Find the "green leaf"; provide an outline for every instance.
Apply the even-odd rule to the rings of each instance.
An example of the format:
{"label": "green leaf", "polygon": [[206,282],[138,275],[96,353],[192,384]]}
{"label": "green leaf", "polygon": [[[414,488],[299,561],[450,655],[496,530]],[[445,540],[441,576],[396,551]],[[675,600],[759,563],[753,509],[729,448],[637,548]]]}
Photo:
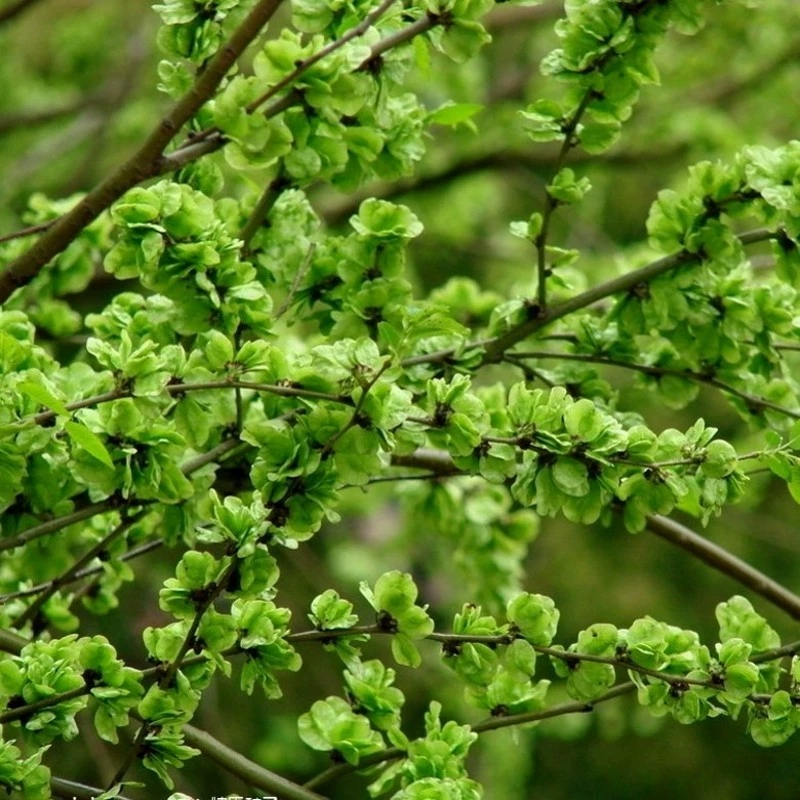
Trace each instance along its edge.
{"label": "green leaf", "polygon": [[471,118],[484,109],[484,105],[473,103],[456,103],[449,101],[428,114],[428,122],[441,125],[455,127],[461,124],[465,124],[472,129],[475,130],[474,124],[470,122]]}
{"label": "green leaf", "polygon": [[399,665],[417,668],[423,663],[421,656],[416,646],[410,637],[401,633],[397,633],[392,637],[391,648],[393,656]]}
{"label": "green leaf", "polygon": [[573,458],[565,457],[559,457],[550,471],[554,485],[561,491],[572,497],[582,497],[589,493],[588,471],[585,464]]}
{"label": "green leaf", "polygon": [[422,223],[418,219],[406,206],[394,204],[387,201],[371,198],[361,203],[358,215],[351,217],[350,223],[359,234],[387,238],[414,238],[420,235],[423,229]]}
{"label": "green leaf", "polygon": [[582,148],[588,153],[593,154],[599,154],[603,152],[616,142],[620,135],[621,127],[619,122],[609,122],[603,123],[595,122],[584,125],[579,131],[578,139]]}
{"label": "green leaf", "polygon": [[101,439],[95,434],[82,424],[72,421],[66,421],[64,428],[70,439],[85,450],[96,459],[111,469],[114,469],[114,464],[109,453]]}
{"label": "green leaf", "polygon": [[509,622],[514,625],[525,639],[535,645],[544,646],[549,646],[556,634],[560,613],[551,598],[538,594],[521,593],[507,604],[507,614]]}
{"label": "green leaf", "polygon": [[55,397],[44,385],[30,381],[23,381],[15,387],[28,397],[40,405],[44,406],[59,415],[68,416],[69,412],[64,402]]}

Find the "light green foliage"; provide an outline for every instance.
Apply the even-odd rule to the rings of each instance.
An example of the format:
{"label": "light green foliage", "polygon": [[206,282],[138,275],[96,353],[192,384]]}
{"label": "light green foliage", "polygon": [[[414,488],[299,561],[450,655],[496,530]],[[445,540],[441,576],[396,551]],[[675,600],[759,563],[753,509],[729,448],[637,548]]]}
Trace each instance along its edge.
{"label": "light green foliage", "polygon": [[421,665],[421,658],[413,640],[422,639],[432,632],[434,625],[426,610],[427,606],[422,607],[416,604],[417,589],[410,575],[392,571],[381,576],[372,588],[365,581],[360,585],[360,590],[377,614],[377,624],[380,629],[392,633],[392,653],[399,664],[417,667]]}
{"label": "light green foliage", "polygon": [[[31,81],[31,128],[78,114],[67,139],[100,114],[92,139],[112,138],[134,155],[92,192],[108,167],[98,155],[80,175],[55,170],[34,193],[25,172],[49,150],[26,131],[0,151],[11,189],[0,188],[2,217],[31,227],[0,240],[0,725],[0,787],[12,796],[47,800],[61,741],[74,748],[83,715],[122,764],[103,797],[120,792],[135,761],[161,786],[174,787],[174,772],[201,753],[229,766],[265,795],[312,796],[188,727],[218,692],[220,710],[260,687],[253,758],[297,776],[326,754],[338,765],[309,784],[359,770],[372,796],[403,800],[475,800],[511,796],[511,788],[480,785],[479,736],[497,728],[533,726],[631,693],[643,713],[688,725],[713,717],[745,718],[751,739],[766,748],[785,743],[800,726],[800,651],[740,594],[716,605],[719,636],[699,636],[710,615],[688,601],[679,614],[609,613],[576,601],[563,585],[639,599],[649,560],[636,575],[605,575],[634,534],[651,528],[798,619],[800,598],[696,533],[665,516],[677,513],[703,527],[742,498],[754,515],[761,495],[782,484],[800,502],[800,388],[793,354],[800,348],[800,143],[746,131],[720,108],[762,75],[743,44],[721,57],[711,29],[701,43],[675,43],[714,14],[731,26],[745,18],[701,0],[566,0],[536,82],[516,86],[517,72],[547,46],[539,28],[515,30],[526,49],[495,63],[491,43],[534,16],[529,8],[483,0],[292,0],[166,0],[155,5],[161,63],[125,64],[125,73],[155,74],[173,105],[130,94],[130,113],[104,114],[133,84],[102,86],[83,70],[106,57],[69,25],[57,50],[66,67],[65,87]],[[606,551],[529,551],[540,530],[596,525]],[[687,79],[694,58],[705,58],[734,83],[705,117]],[[651,208],[619,232],[626,182],[607,170],[632,160]],[[668,122],[639,121],[633,109],[680,68]],[[10,53],[0,89],[19,100],[22,64]],[[693,165],[665,178],[659,162],[688,152]],[[514,176],[502,185],[482,173],[499,169]],[[710,404],[713,392],[729,400],[730,414]],[[12,19],[0,11],[0,42]],[[119,736],[134,718],[139,733]]]}
{"label": "light green foliage", "polygon": [[316,701],[309,712],[299,717],[298,726],[300,736],[306,744],[316,750],[335,751],[348,763],[357,765],[361,757],[379,751],[383,745],[382,738],[378,732],[370,729],[370,724],[367,718],[356,714],[344,699],[337,697],[331,697],[324,701]]}

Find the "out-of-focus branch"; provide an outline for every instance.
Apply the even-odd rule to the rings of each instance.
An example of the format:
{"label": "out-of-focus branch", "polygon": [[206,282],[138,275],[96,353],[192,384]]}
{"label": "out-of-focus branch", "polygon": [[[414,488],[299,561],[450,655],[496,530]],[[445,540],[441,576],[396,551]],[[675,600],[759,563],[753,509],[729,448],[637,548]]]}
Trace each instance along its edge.
{"label": "out-of-focus branch", "polygon": [[[474,154],[416,177],[392,182],[371,184],[359,192],[345,196],[325,200],[321,205],[320,213],[330,224],[340,224],[357,212],[360,203],[367,198],[391,199],[444,186],[460,178],[483,172],[507,172],[517,175],[522,169],[536,174],[552,168],[558,155],[557,148],[543,146],[533,150],[504,149]],[[639,164],[651,165],[656,162],[676,159],[687,149],[683,144],[677,144],[673,147],[650,151],[623,150],[596,157],[579,151],[573,154],[572,163],[592,162],[624,167]]]}
{"label": "out-of-focus branch", "polygon": [[484,25],[488,31],[493,32],[506,28],[516,28],[548,22],[563,15],[564,9],[563,2],[558,1],[536,6],[523,6],[499,5],[485,17]]}
{"label": "out-of-focus branch", "polygon": [[40,0],[16,0],[0,10],[0,24],[7,22],[11,20],[34,5],[34,4]]}

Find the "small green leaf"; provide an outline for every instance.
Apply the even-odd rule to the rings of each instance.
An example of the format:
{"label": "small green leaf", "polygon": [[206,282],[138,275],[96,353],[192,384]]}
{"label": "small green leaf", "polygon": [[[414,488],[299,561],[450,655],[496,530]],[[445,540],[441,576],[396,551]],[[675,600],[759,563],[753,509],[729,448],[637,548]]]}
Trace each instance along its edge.
{"label": "small green leaf", "polygon": [[114,465],[109,453],[101,439],[95,434],[83,425],[73,421],[67,421],[65,424],[65,429],[69,437],[77,444],[106,466],[113,469]]}
{"label": "small green leaf", "polygon": [[53,395],[46,387],[41,384],[27,380],[17,384],[16,388],[28,397],[37,403],[44,406],[59,415],[68,416],[70,413],[64,403]]}
{"label": "small green leaf", "polygon": [[474,129],[474,125],[470,122],[471,118],[484,109],[484,105],[473,103],[459,103],[447,102],[428,115],[428,120],[430,123],[453,127],[463,124],[467,124]]}

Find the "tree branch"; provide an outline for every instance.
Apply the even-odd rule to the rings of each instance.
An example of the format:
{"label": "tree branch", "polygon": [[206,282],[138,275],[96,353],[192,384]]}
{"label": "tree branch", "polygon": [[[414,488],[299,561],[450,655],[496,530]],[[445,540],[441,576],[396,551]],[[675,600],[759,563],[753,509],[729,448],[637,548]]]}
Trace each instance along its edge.
{"label": "tree branch", "polygon": [[[645,284],[663,274],[699,259],[696,254],[681,251],[656,260],[650,264],[622,275],[591,288],[549,309],[544,313],[513,328],[492,340],[485,342],[485,351],[484,364],[497,362],[505,351],[531,334],[559,319],[589,306],[612,295],[628,291],[640,284]],[[737,237],[743,246],[779,237],[780,232],[761,228],[742,233]]]}
{"label": "tree branch", "polygon": [[[626,694],[632,693],[636,687],[632,682],[626,682],[611,689],[591,702],[567,702],[544,710],[500,717],[493,717],[481,723],[471,726],[473,731],[479,733],[548,719],[569,714],[591,712],[596,705]],[[341,764],[331,767],[305,783],[305,788],[315,788],[355,770],[404,757],[407,753],[399,748],[389,748],[382,751],[362,757],[357,767],[346,764]]]}
{"label": "tree branch", "polygon": [[247,47],[258,35],[283,0],[260,0],[243,22],[202,71],[191,88],[159,123],[136,153],[118,169],[86,195],[72,210],[57,220],[29,250],[10,264],[0,275],[0,304],[8,299],[15,290],[29,282],[55,256],[61,252],[79,235],[81,231],[129,189],[147,179],[161,173],[163,151],[172,139],[213,94],[230,69]]}
{"label": "tree branch", "polygon": [[[537,150],[499,149],[473,153],[463,158],[412,178],[369,184],[357,192],[345,196],[328,198],[321,204],[320,213],[329,224],[342,224],[357,210],[364,199],[375,197],[382,199],[390,199],[438,188],[464,177],[484,172],[505,172],[518,175],[522,169],[538,175],[551,168],[557,156],[556,149],[543,146]],[[627,166],[671,160],[680,155],[685,148],[678,145],[670,148],[636,151],[619,150],[593,157],[580,151],[573,153],[570,162],[579,164],[591,161],[607,165]]]}
{"label": "tree branch", "polygon": [[651,365],[644,365],[598,355],[571,353],[560,353],[541,351],[516,351],[512,354],[507,354],[507,358],[513,355],[514,361],[519,359],[562,360],[612,366],[635,371],[658,378],[666,376],[678,377],[711,386],[741,399],[750,406],[767,408],[795,419],[800,419],[800,411],[791,409],[756,395],[750,394],[714,377],[691,371]]}
{"label": "tree branch", "polygon": [[745,586],[791,616],[794,620],[800,620],[800,597],[747,563],[683,525],[669,518],[657,515],[648,518],[647,527],[650,532],[690,553],[701,561]]}
{"label": "tree branch", "polygon": [[[546,280],[550,273],[547,263],[546,253],[549,232],[552,215],[558,206],[558,202],[545,187],[545,200],[542,215],[541,229],[534,241],[537,254],[537,301],[540,314],[545,313],[547,306],[547,297]],[[587,90],[572,115],[562,128],[564,140],[557,156],[553,171],[554,176],[558,175],[565,163],[569,153],[576,145],[575,134],[581,119],[594,95],[594,90]]]}
{"label": "tree branch", "polygon": [[85,567],[109,546],[116,539],[122,535],[145,516],[147,509],[141,509],[123,521],[97,542],[82,556],[57,578],[51,581],[45,589],[25,610],[13,623],[15,628],[22,628],[26,624],[36,618],[45,603],[64,586],[71,581],[80,570]]}
{"label": "tree branch", "polygon": [[[65,800],[94,800],[102,794],[103,789],[64,779],[57,777],[51,777],[50,782],[50,786],[54,797],[62,798]],[[116,794],[114,800],[131,800],[126,795]]]}
{"label": "tree branch", "polygon": [[305,787],[300,786],[246,758],[208,733],[190,724],[185,724],[182,729],[186,743],[200,750],[213,761],[232,774],[238,777],[247,784],[267,792],[274,792],[283,800],[327,800],[324,796],[318,794]]}
{"label": "tree branch", "polygon": [[7,22],[14,18],[21,13],[25,11],[40,0],[16,0],[0,10],[0,24]]}

